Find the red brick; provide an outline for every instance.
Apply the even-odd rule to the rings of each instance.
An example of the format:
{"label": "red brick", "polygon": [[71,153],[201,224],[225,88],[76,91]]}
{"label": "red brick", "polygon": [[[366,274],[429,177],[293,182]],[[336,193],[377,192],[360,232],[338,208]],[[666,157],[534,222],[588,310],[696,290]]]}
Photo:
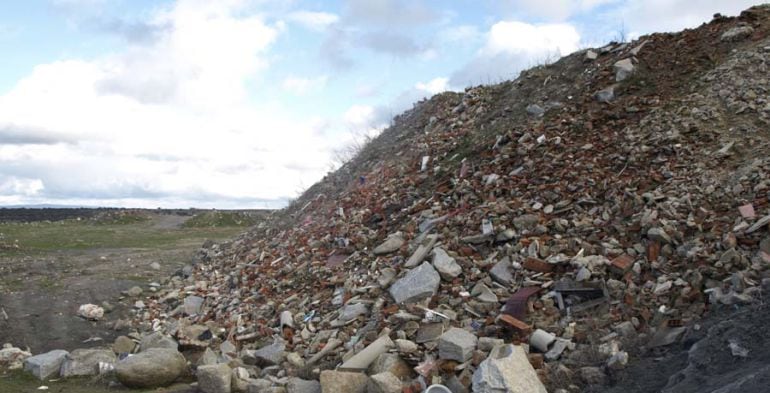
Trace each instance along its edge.
{"label": "red brick", "polygon": [[611,260],[611,269],[617,274],[622,276],[632,268],[634,261],[633,257],[627,254],[623,254]]}
{"label": "red brick", "polygon": [[543,273],[547,273],[553,271],[553,265],[541,260],[536,258],[529,257],[524,261],[523,266],[524,268],[529,270],[538,272]]}
{"label": "red brick", "polygon": [[498,315],[498,321],[502,321],[508,326],[512,327],[515,330],[524,335],[528,334],[532,331],[532,327],[523,322],[517,319],[510,315],[504,314]]}

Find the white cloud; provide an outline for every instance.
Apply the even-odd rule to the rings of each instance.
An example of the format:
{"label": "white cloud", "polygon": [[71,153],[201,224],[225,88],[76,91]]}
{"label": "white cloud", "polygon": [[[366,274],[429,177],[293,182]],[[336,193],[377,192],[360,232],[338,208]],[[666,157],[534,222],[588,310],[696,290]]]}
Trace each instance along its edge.
{"label": "white cloud", "polygon": [[614,18],[623,22],[629,30],[629,35],[633,38],[652,32],[673,31],[678,31],[685,28],[692,28],[710,20],[715,13],[721,13],[725,15],[737,15],[742,11],[754,5],[762,4],[764,1],[752,0],[700,0],[696,1],[688,0],[630,0],[610,15]]}
{"label": "white cloud", "polygon": [[449,90],[448,86],[449,78],[439,77],[440,78],[435,78],[428,82],[427,83],[419,82],[415,85],[415,89],[428,93],[429,95],[433,95],[439,93]]}
{"label": "white cloud", "polygon": [[290,76],[284,79],[282,86],[285,90],[297,95],[305,95],[309,93],[323,89],[326,85],[328,78],[326,75],[313,78],[305,78]]}
{"label": "white cloud", "polygon": [[620,0],[508,0],[503,3],[507,11],[512,11],[520,17],[528,19],[537,18],[550,21],[563,21],[568,19],[578,13],[584,12],[588,12],[600,6],[619,2]]}
{"label": "white cloud", "polygon": [[[280,106],[267,101],[255,102],[247,87],[259,86],[258,81],[266,67],[269,48],[283,28],[279,25],[269,25],[237,1],[211,2],[180,0],[171,7],[158,10],[152,18],[169,26],[156,41],[142,45],[132,45],[125,51],[87,61],[69,60],[39,65],[0,99],[0,136],[16,143],[0,145],[0,175],[34,181],[9,183],[4,189],[20,189],[30,203],[49,199],[77,201],[82,204],[116,204],[127,202],[142,206],[252,206],[265,201],[275,206],[296,193],[298,183],[310,184],[324,174],[329,157],[330,144],[320,137],[315,124],[292,115]],[[18,130],[34,130],[34,138],[20,136]]]}
{"label": "white cloud", "polygon": [[493,82],[512,78],[522,70],[535,65],[555,60],[578,49],[580,41],[580,36],[574,26],[565,23],[536,25],[515,21],[502,21],[493,25],[487,35],[485,44],[471,61],[462,68],[453,74],[449,81],[451,86],[464,86],[475,84]]}
{"label": "white cloud", "polygon": [[13,176],[6,177],[0,176],[0,196],[33,196],[39,194],[44,188],[43,182],[39,179],[20,178]]}
{"label": "white cloud", "polygon": [[288,18],[292,21],[296,22],[309,29],[317,31],[321,31],[339,20],[339,16],[335,14],[326,12],[297,11],[289,14]]}

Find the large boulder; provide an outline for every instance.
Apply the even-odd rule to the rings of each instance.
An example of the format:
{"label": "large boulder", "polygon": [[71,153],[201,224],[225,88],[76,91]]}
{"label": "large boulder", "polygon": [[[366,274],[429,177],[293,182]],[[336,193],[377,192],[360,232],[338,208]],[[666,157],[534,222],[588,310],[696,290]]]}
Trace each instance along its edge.
{"label": "large boulder", "polygon": [[123,384],[128,387],[137,388],[151,388],[169,385],[177,379],[186,368],[186,360],[179,352],[174,349],[162,348],[152,348],[138,354],[130,356],[116,363],[115,368],[117,379]]}
{"label": "large boulder", "polygon": [[99,371],[99,363],[103,363],[114,364],[117,360],[116,356],[111,349],[77,349],[69,354],[61,366],[60,375],[65,378],[98,375]]}
{"label": "large boulder", "polygon": [[32,374],[37,378],[41,380],[45,380],[57,376],[62,364],[69,353],[64,350],[54,350],[49,352],[37,355],[27,358],[24,362],[24,369]]}
{"label": "large boulder", "polygon": [[547,393],[546,389],[538,377],[536,372],[530,363],[522,347],[508,344],[495,347],[486,360],[481,363],[473,375],[472,380],[472,391],[479,393],[498,393],[502,392],[517,393]]}
{"label": "large boulder", "polygon": [[198,367],[197,371],[198,387],[202,393],[231,393],[232,370],[227,364],[219,364],[217,365],[207,365]]}

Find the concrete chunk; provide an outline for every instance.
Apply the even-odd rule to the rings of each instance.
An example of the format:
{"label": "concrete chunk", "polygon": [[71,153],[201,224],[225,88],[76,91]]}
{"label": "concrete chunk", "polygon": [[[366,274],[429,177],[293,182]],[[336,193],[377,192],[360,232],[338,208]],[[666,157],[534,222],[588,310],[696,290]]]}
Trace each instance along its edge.
{"label": "concrete chunk", "polygon": [[548,393],[545,387],[539,379],[536,372],[530,363],[525,352],[522,347],[508,344],[500,346],[494,348],[487,359],[483,361],[473,375],[472,380],[472,391],[479,393],[498,393],[502,392],[517,393]]}
{"label": "concrete chunk", "polygon": [[69,352],[64,350],[54,350],[49,352],[37,355],[27,358],[24,362],[24,369],[32,374],[38,379],[43,380],[58,376],[59,371],[61,366]]}

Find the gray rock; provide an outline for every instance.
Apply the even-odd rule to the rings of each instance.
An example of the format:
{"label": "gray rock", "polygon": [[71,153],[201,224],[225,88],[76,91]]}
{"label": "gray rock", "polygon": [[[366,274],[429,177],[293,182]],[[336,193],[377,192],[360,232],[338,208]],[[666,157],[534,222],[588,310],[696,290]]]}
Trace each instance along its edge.
{"label": "gray rock", "polygon": [[24,362],[24,369],[32,374],[38,379],[43,380],[58,376],[61,366],[69,352],[64,350],[54,350],[27,358]]}
{"label": "gray rock", "polygon": [[151,388],[165,386],[176,380],[186,368],[186,360],[179,352],[174,349],[162,348],[151,348],[144,352],[130,356],[116,363],[115,368],[117,378],[123,385],[133,388]]}
{"label": "gray rock", "polygon": [[218,363],[218,357],[216,353],[212,350],[210,348],[206,348],[202,355],[199,358],[196,365],[198,366],[207,365],[213,365]]}
{"label": "gray rock", "polygon": [[155,348],[160,348],[171,349],[178,350],[178,343],[174,339],[159,332],[155,332],[153,333],[142,337],[139,351],[142,352]]}
{"label": "gray rock", "polygon": [[526,230],[534,228],[538,224],[540,219],[538,215],[532,214],[525,214],[518,217],[514,218],[513,223],[514,227],[519,230]]}
{"label": "gray rock", "polygon": [[721,35],[720,39],[725,42],[738,41],[742,40],[750,36],[754,33],[754,29],[750,26],[746,25],[737,26],[730,29]]}
{"label": "gray rock", "polygon": [[110,349],[77,349],[69,354],[61,366],[60,375],[65,378],[84,376],[93,376],[99,374],[99,362],[103,363],[114,364],[117,360],[115,353]]}
{"label": "gray rock", "polygon": [[496,281],[506,286],[511,284],[513,280],[513,267],[508,257],[506,257],[501,260],[495,264],[489,272],[491,277]]}
{"label": "gray rock", "polygon": [[277,337],[272,344],[263,347],[255,351],[251,350],[244,350],[244,362],[247,364],[255,364],[258,366],[262,367],[278,365],[284,360],[286,347],[284,341]]}
{"label": "gray rock", "polygon": [[557,338],[551,348],[546,352],[544,356],[547,361],[553,361],[559,359],[563,353],[569,346],[571,344],[570,340],[563,339]]}
{"label": "gray rock", "polygon": [[403,339],[397,339],[396,341],[395,339],[395,344],[399,352],[405,354],[412,353],[417,351],[418,347],[416,343],[412,341]]}
{"label": "gray rock", "polygon": [[608,87],[598,91],[594,94],[594,98],[599,102],[608,103],[614,100],[615,97],[614,92],[614,86],[610,86]]}
{"label": "gray rock", "polygon": [[585,59],[589,61],[592,61],[597,59],[598,58],[598,54],[595,51],[591,50],[587,50],[585,54]]}
{"label": "gray rock", "polygon": [[357,303],[353,304],[349,304],[345,306],[340,310],[340,314],[336,320],[332,322],[332,326],[336,327],[345,325],[348,322],[356,318],[361,315],[364,315],[368,313],[368,308],[365,304],[361,303]]}
{"label": "gray rock", "polygon": [[231,382],[232,378],[232,372],[229,366],[225,364],[220,364],[216,365],[207,365],[198,367],[196,375],[198,382],[198,389],[203,393],[230,393],[232,388]]}
{"label": "gray rock", "polygon": [[383,243],[376,247],[373,251],[375,255],[382,255],[391,253],[401,248],[405,241],[400,233],[396,233],[389,236]]}
{"label": "gray rock", "polygon": [[446,251],[441,248],[435,248],[433,251],[433,265],[443,279],[450,281],[462,273],[462,268],[455,260],[455,259],[449,256]]}
{"label": "gray rock", "polygon": [[298,378],[290,378],[286,386],[287,393],[322,393],[321,385],[319,381],[311,380],[305,380]]}
{"label": "gray rock", "polygon": [[656,227],[652,227],[647,231],[647,235],[648,239],[652,240],[657,241],[664,244],[671,244],[671,238],[664,229]]}
{"label": "gray rock", "polygon": [[624,368],[628,363],[629,357],[628,353],[624,351],[621,351],[616,353],[607,360],[607,368],[614,370],[620,370]]}
{"label": "gray rock", "polygon": [[378,278],[378,285],[382,288],[386,288],[392,283],[395,278],[397,274],[396,270],[392,268],[387,267],[380,270],[380,275]]}
{"label": "gray rock", "polygon": [[497,303],[498,301],[497,295],[489,288],[483,282],[479,281],[473,288],[471,291],[471,295],[476,297],[479,301],[489,303]]}
{"label": "gray rock", "polygon": [[548,393],[545,387],[539,379],[536,372],[528,360],[527,356],[522,347],[509,344],[495,347],[486,360],[482,362],[474,373],[472,379],[472,392],[485,393],[498,393],[502,392],[517,393]]}
{"label": "gray rock", "polygon": [[236,367],[231,370],[231,391],[239,393],[243,393],[247,392],[249,384],[250,378],[249,372],[246,368],[242,367]]}
{"label": "gray rock", "polygon": [[267,392],[272,388],[272,383],[265,379],[254,379],[250,380],[247,388],[247,393],[260,393]]}
{"label": "gray rock", "polygon": [[617,62],[613,65],[616,76],[616,81],[619,82],[625,80],[633,74],[635,68],[631,59],[624,59]]}
{"label": "gray rock", "polygon": [[451,328],[439,338],[439,357],[442,359],[446,359],[455,360],[459,362],[464,362],[471,358],[472,354],[476,347],[478,339],[475,335],[463,329],[457,328]]}
{"label": "gray rock", "polygon": [[398,377],[389,372],[376,374],[371,376],[368,383],[367,388],[367,393],[400,393],[402,390],[402,382]]}
{"label": "gray rock", "polygon": [[503,345],[505,340],[491,337],[480,337],[478,341],[478,349],[485,352],[490,351],[495,347],[499,345]]}
{"label": "gray rock", "polygon": [[141,295],[143,291],[141,287],[135,286],[134,286],[127,291],[127,294],[132,297],[137,297]]}
{"label": "gray rock", "polygon": [[404,303],[415,302],[433,296],[436,292],[439,286],[441,278],[431,264],[424,262],[420,266],[410,271],[402,278],[397,281],[389,288],[389,292],[394,299],[396,303]]}
{"label": "gray rock", "polygon": [[361,373],[336,371],[330,370],[323,370],[320,375],[320,381],[322,392],[339,393],[365,393],[369,378],[367,375]]}
{"label": "gray rock", "polygon": [[204,302],[204,298],[196,296],[187,296],[184,300],[183,306],[185,314],[191,315],[200,314],[203,302]]}
{"label": "gray rock", "polygon": [[534,117],[541,117],[544,115],[545,111],[542,107],[536,104],[531,104],[526,107],[526,112],[530,115]]}

